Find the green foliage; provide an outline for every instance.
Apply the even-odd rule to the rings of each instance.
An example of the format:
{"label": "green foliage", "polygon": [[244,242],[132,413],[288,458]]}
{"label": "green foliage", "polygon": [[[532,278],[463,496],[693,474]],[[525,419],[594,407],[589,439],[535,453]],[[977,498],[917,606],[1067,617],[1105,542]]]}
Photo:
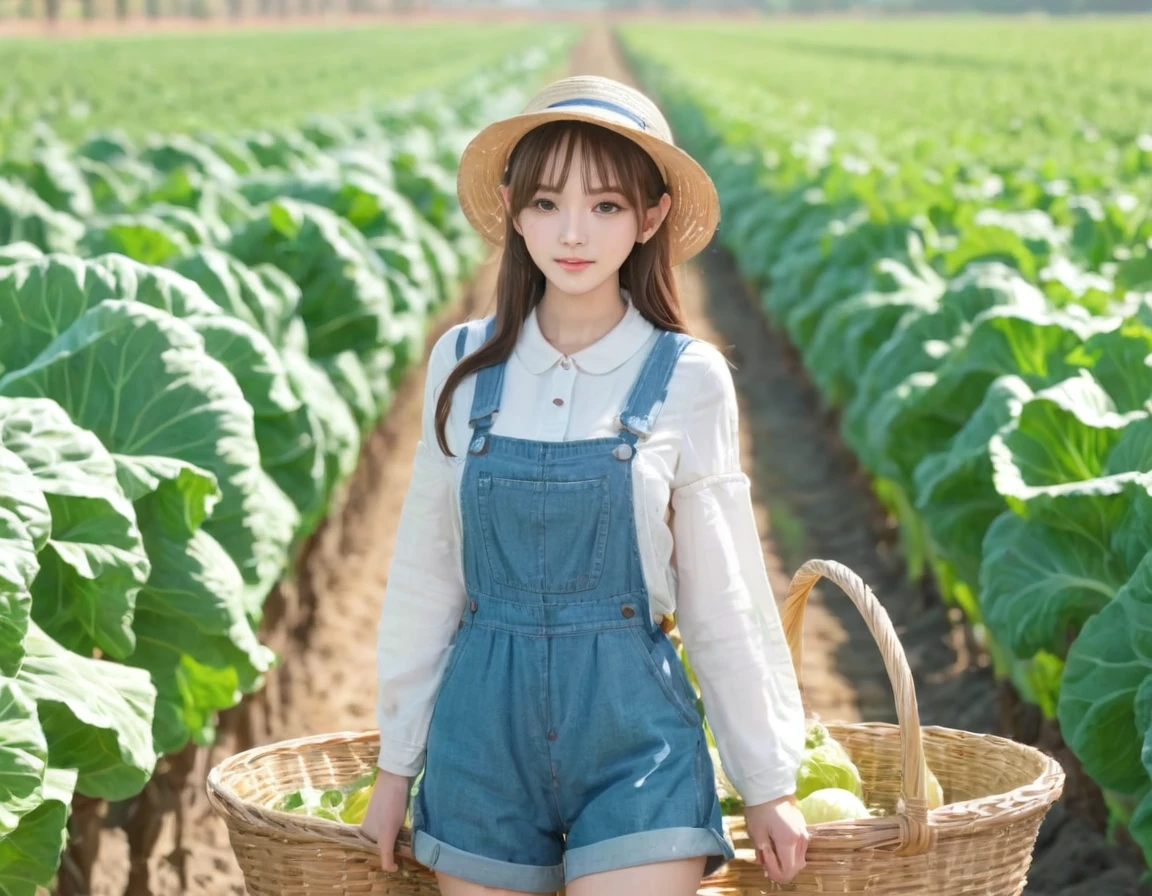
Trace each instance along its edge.
{"label": "green foliage", "polygon": [[874,478],[878,494],[899,522],[912,576],[930,568],[947,600],[962,609],[987,643],[997,672],[1060,724],[1066,741],[1101,787],[1137,808],[1128,822],[1135,838],[1152,858],[1152,668],[1148,660],[1152,592],[1152,121],[1135,55],[1149,36],[1146,22],[1037,22],[1017,27],[974,19],[945,22],[774,23],[770,28],[721,25],[624,27],[625,50],[666,112],[680,142],[713,173],[723,209],[720,237],[761,296],[765,312],[795,343],[825,404],[840,410],[844,437]]}
{"label": "green foliage", "polygon": [[[0,157],[30,136],[31,125],[52,127],[64,140],[85,139],[88,156],[108,160],[124,142],[154,131],[198,137],[198,130],[225,130],[227,143],[243,128],[278,125],[300,129],[301,138],[320,146],[318,135],[330,131],[325,113],[347,114],[363,108],[368,115],[374,107],[431,88],[444,88],[466,81],[471,74],[541,44],[539,29],[524,25],[438,23],[431,25],[283,29],[272,35],[262,30],[242,30],[191,39],[186,35],[150,35],[147,40],[121,36],[94,37],[64,45],[50,38],[5,42],[5,90],[0,96]],[[347,137],[355,137],[358,120],[352,117],[342,129]],[[301,110],[316,114],[301,122]],[[565,33],[559,25],[551,34]]]}
{"label": "green foliage", "polygon": [[[260,687],[278,658],[258,638],[264,603],[353,471],[365,435],[388,410],[395,385],[423,352],[427,325],[479,260],[482,246],[464,233],[452,173],[463,142],[489,119],[515,111],[562,46],[554,42],[477,71],[481,46],[471,30],[468,47],[425,76],[428,83],[468,70],[467,81],[337,118],[314,119],[291,128],[212,134],[96,135],[74,150],[39,129],[22,133],[0,119],[0,140],[16,136],[0,159],[0,540],[0,895],[29,896],[52,881],[64,842],[73,793],[119,801],[139,793],[165,754],[214,741],[217,715]],[[171,98],[216,80],[169,82]],[[363,808],[361,794],[341,811],[349,819]],[[34,44],[10,49],[20,55],[44,52]]]}

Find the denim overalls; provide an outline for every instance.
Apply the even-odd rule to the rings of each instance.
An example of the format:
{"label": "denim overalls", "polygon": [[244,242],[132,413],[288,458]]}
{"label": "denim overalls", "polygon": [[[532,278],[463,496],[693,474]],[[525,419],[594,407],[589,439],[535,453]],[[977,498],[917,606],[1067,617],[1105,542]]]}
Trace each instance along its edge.
{"label": "denim overalls", "polygon": [[[679,858],[708,855],[705,873],[710,875],[735,854],[724,834],[712,764],[693,690],[671,642],[651,619],[635,527],[631,462],[637,438],[651,433],[673,370],[690,337],[661,330],[620,415],[619,435],[574,441],[536,441],[491,434],[504,378],[504,364],[479,370],[470,420],[473,430],[461,482],[462,552],[467,601],[431,718],[424,772],[412,804],[415,858],[428,867],[487,886],[551,894],[572,879],[590,873]],[[462,356],[468,326],[485,326],[486,339],[494,332],[494,318],[461,327],[456,357]]]}

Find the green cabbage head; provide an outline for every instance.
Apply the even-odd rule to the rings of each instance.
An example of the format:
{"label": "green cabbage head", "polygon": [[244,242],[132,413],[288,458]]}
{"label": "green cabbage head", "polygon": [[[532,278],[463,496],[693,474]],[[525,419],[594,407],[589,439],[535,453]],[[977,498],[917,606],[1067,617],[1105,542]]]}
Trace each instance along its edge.
{"label": "green cabbage head", "polygon": [[818,745],[805,751],[797,775],[796,798],[802,800],[815,791],[826,788],[841,788],[863,799],[863,785],[859,771],[843,747],[833,739],[829,738]]}
{"label": "green cabbage head", "polygon": [[808,825],[830,822],[870,818],[870,812],[861,799],[855,793],[841,788],[832,787],[817,790],[799,801],[799,807]]}

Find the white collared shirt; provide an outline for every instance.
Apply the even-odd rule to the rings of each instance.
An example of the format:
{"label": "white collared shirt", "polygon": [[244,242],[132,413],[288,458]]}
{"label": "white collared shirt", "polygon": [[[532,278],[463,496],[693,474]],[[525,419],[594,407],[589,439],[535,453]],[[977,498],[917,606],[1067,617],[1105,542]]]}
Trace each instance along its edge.
{"label": "white collared shirt", "polygon": [[[715,346],[696,340],[680,356],[652,435],[638,443],[632,463],[636,530],[653,617],[673,613],[700,689],[725,774],[748,805],[793,793],[804,740],[803,709],[755,523],[748,476],[741,470],[737,398],[728,362]],[[425,387],[422,438],[416,450],[412,480],[402,510],[383,603],[378,639],[378,723],[381,733],[380,768],[411,777],[422,769],[431,712],[465,604],[459,487],[471,431],[468,423],[476,377],[466,377],[454,394],[445,434],[454,459],[440,453],[434,430],[435,405],[454,360],[459,325],[448,330],[433,347]],[[628,307],[622,320],[596,343],[567,357],[548,342],[539,329],[535,308],[527,317],[507,367],[493,433],[546,442],[615,436],[614,422],[659,331],[621,293]],[[484,336],[474,327],[465,352],[477,349]]]}

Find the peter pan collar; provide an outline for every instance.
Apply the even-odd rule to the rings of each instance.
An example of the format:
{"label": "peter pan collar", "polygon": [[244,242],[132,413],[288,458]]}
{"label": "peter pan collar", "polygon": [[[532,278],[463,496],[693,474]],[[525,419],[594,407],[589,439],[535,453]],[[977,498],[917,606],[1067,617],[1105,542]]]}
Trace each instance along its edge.
{"label": "peter pan collar", "polygon": [[[655,327],[635,308],[628,290],[621,288],[621,295],[626,305],[625,315],[612,329],[597,341],[570,356],[579,369],[592,374],[606,374],[623,364],[645,345]],[[534,375],[540,375],[562,360],[563,354],[546,339],[540,330],[537,318],[537,308],[533,307],[525,320],[515,351],[520,362]]]}

